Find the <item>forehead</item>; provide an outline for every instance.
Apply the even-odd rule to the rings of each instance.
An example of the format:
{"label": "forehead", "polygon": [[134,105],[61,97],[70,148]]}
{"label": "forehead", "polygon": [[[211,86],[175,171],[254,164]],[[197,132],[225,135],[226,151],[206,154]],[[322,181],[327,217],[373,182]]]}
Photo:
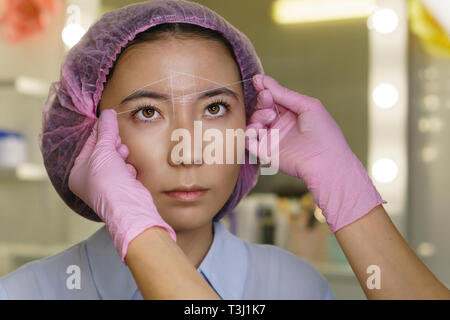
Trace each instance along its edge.
{"label": "forehead", "polygon": [[[240,82],[239,67],[225,46],[218,41],[196,38],[179,39],[171,37],[163,39],[150,41],[131,46],[124,51],[117,62],[111,80],[120,91],[130,91],[150,85],[155,89],[168,92],[168,89],[173,94],[197,91],[228,84]],[[239,86],[233,86],[238,90]]]}

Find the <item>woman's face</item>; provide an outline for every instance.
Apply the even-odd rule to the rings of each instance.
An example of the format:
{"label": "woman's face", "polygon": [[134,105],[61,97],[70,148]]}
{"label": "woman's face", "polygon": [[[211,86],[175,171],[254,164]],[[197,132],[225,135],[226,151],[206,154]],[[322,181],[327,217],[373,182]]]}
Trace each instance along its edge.
{"label": "woman's face", "polygon": [[[201,39],[177,39],[169,38],[147,42],[132,46],[121,55],[115,66],[114,72],[104,89],[99,107],[100,111],[105,109],[114,108],[118,113],[119,132],[122,143],[126,145],[130,152],[127,162],[133,165],[137,171],[137,178],[151,193],[155,204],[162,218],[178,232],[190,230],[201,227],[210,222],[231,195],[237,181],[240,166],[237,162],[238,157],[242,155],[242,150],[238,153],[234,139],[234,160],[232,164],[226,164],[226,141],[226,129],[245,129],[245,109],[238,67],[226,48],[220,42]],[[223,141],[223,164],[206,164],[204,158],[202,164],[194,164],[194,120],[202,121],[202,134],[208,129],[215,129],[222,133]],[[171,141],[172,132],[179,128],[186,129],[190,134],[192,148],[180,151],[179,155],[185,157],[183,162],[177,164],[172,157],[172,149],[176,144],[180,146],[182,141]],[[166,191],[195,185],[209,189],[203,196],[193,201],[181,200],[170,196]],[[140,88],[167,97],[163,98],[153,95],[141,96],[127,101],[120,105],[121,101]],[[208,91],[232,83],[228,88],[235,93],[236,97],[229,93]],[[213,140],[203,141],[200,149],[202,154]],[[120,113],[128,110],[135,110],[130,112]]]}

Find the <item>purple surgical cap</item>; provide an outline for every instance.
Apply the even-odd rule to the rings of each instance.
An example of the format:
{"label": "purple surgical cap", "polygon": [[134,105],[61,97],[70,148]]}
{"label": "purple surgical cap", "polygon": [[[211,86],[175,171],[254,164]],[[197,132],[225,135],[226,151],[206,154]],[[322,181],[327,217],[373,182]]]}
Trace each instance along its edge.
{"label": "purple surgical cap", "polygon": [[[118,55],[128,42],[134,39],[136,35],[154,26],[165,23],[188,23],[221,32],[232,46],[239,65],[242,80],[250,78],[256,74],[263,73],[262,65],[252,44],[246,36],[222,17],[210,9],[197,3],[181,0],[154,0],[131,5],[106,13],[93,24],[79,42],[67,53],[61,69],[60,80],[52,83],[44,108],[42,127],[39,136],[39,143],[47,173],[53,185],[66,204],[77,213],[88,219],[100,222],[101,220],[93,210],[69,190],[68,179],[75,160],[86,142],[97,119],[96,112],[103,91],[106,78]],[[242,164],[236,185],[230,197],[214,218],[216,222],[234,209],[239,202],[256,184],[258,175],[258,164],[248,164],[248,152],[246,152],[246,164]],[[243,88],[247,123],[254,109],[256,92],[251,81],[244,81]]]}

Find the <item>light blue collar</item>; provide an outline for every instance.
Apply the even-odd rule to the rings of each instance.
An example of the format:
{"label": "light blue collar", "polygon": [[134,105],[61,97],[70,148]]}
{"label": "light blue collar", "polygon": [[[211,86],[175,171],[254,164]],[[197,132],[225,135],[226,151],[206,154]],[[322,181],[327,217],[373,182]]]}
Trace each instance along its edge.
{"label": "light blue collar", "polygon": [[245,281],[247,277],[248,261],[248,257],[245,245],[243,241],[235,236],[220,222],[214,222],[214,237],[213,242],[206,256],[201,263],[198,269],[205,275],[210,283],[223,300],[242,299],[244,290]]}
{"label": "light blue collar", "polygon": [[[244,290],[245,281],[247,277],[248,257],[244,242],[229,232],[227,228],[220,222],[214,222],[214,235],[213,242],[207,254],[197,270],[203,273],[209,282],[222,299],[230,300],[242,298]],[[139,290],[129,269],[121,260],[115,248],[111,237],[105,226],[104,226],[85,241],[85,247],[93,280],[102,299],[111,300],[131,300]]]}

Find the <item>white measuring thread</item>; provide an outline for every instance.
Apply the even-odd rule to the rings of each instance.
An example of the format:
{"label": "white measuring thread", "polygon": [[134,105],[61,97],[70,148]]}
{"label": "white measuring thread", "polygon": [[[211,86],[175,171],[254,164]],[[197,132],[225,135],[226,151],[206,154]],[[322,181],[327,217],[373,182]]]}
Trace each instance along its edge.
{"label": "white measuring thread", "polygon": [[[170,80],[171,82],[171,90],[172,88],[172,81],[173,77],[172,72],[177,73],[180,75],[185,74],[183,75],[188,75],[192,77],[194,77],[194,81],[196,76],[194,75],[190,75],[186,73],[174,71],[170,71],[170,76],[147,84],[139,88],[135,89],[129,94],[126,96],[128,97],[134,93],[135,92],[149,86],[159,83],[163,81]],[[123,112],[128,112],[133,110],[135,109],[133,109],[119,113],[117,114],[125,113]],[[203,78],[204,79],[214,83],[216,82]],[[118,107],[120,105],[117,105],[113,107],[114,109]],[[183,94],[181,97],[185,96],[184,95],[184,88],[183,90]],[[172,92],[172,100],[173,98],[173,90]],[[164,102],[169,100],[165,100],[161,102]],[[220,83],[217,83],[218,84],[220,85]],[[195,90],[194,93],[195,95]]]}
{"label": "white measuring thread", "polygon": [[[206,78],[200,77],[202,76],[197,76],[182,72],[174,71],[176,73],[180,75],[184,75],[194,77],[194,81],[196,77],[197,78],[213,83],[219,85],[221,85],[222,84],[215,81]],[[274,104],[275,109],[277,113],[279,120],[280,118],[280,114],[277,106]],[[249,80],[253,78],[249,78],[239,82],[244,82]],[[210,89],[213,90],[218,88],[213,88],[215,89]],[[222,87],[217,87],[220,88]],[[199,93],[201,93],[200,91]]]}
{"label": "white measuring thread", "polygon": [[218,85],[222,85],[222,84],[212,80],[198,76],[182,72],[179,72],[175,71],[175,73],[177,73],[181,75],[184,75],[194,77],[194,79],[197,78],[213,83]]}
{"label": "white measuring thread", "polygon": [[175,120],[175,110],[174,103],[173,92],[172,71],[170,71],[170,80],[171,94],[171,98],[172,104],[173,116]]}
{"label": "white measuring thread", "polygon": [[[144,88],[151,85],[156,84],[163,81],[170,79],[170,75],[169,77],[164,78],[145,85],[144,86],[133,90],[127,97],[134,93],[135,92]],[[116,108],[118,105],[115,106],[115,107]]]}
{"label": "white measuring thread", "polygon": [[[250,80],[253,80],[250,78],[244,80],[235,82],[225,85],[218,87],[213,88],[201,91],[190,93],[191,94],[177,96],[170,99],[168,99],[161,101],[158,105],[164,102],[166,102],[173,99],[182,98],[191,96],[206,92],[215,90],[219,88],[228,87],[229,87],[234,84],[236,84]],[[116,114],[121,114],[133,111],[134,110],[136,110],[136,108],[132,108],[132,109],[124,111],[118,113]],[[138,88],[140,89],[136,89],[135,91],[142,89],[143,88]],[[119,106],[115,106],[116,109]],[[144,86],[145,87],[148,85]]]}
{"label": "white measuring thread", "polygon": [[[252,78],[245,79],[240,81],[238,81],[223,85],[222,84],[209,79],[194,75],[181,72],[174,71],[170,71],[170,76],[150,83],[143,86],[132,91],[127,97],[133,93],[144,88],[149,86],[169,79],[170,83],[171,91],[171,99],[172,103],[173,115],[175,118],[175,112],[174,101],[178,99],[184,98],[206,92],[226,87],[230,87],[230,86],[252,80]],[[173,73],[180,75],[186,75],[194,78],[194,79],[198,78],[221,86],[201,91],[195,91],[192,93],[185,95],[183,94],[179,96],[173,97]],[[132,109],[124,111],[117,113],[117,115],[130,112],[137,109],[132,107]],[[274,106],[277,113],[279,120],[280,118],[280,113],[275,103]],[[169,100],[169,99],[161,101],[158,105]],[[116,108],[120,105],[117,105],[113,108]],[[195,85],[196,87],[196,82]]]}
{"label": "white measuring thread", "polygon": [[190,77],[193,78],[194,82],[194,93],[198,92],[197,91],[195,79],[196,81],[197,76],[194,75],[196,74],[190,74],[182,72],[174,71],[170,70],[172,76],[171,79],[171,96],[172,102],[173,116],[175,120],[175,112],[174,101],[178,101],[178,100],[183,102],[187,100],[187,99],[184,98],[187,96],[189,96],[184,94],[184,87],[182,90],[182,95],[180,96],[174,97],[173,92],[173,81],[172,81],[174,77],[173,76],[174,73],[178,75],[177,76],[181,75],[185,75]]}

